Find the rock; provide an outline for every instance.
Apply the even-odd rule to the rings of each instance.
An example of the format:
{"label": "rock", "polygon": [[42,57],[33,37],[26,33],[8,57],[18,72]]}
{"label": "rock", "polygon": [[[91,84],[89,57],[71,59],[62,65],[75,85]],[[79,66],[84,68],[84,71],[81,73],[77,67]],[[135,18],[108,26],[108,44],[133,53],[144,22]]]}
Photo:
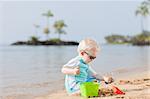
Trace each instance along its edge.
{"label": "rock", "polygon": [[125,84],[129,84],[131,82],[128,80],[121,80],[120,79],[119,84],[124,85]]}

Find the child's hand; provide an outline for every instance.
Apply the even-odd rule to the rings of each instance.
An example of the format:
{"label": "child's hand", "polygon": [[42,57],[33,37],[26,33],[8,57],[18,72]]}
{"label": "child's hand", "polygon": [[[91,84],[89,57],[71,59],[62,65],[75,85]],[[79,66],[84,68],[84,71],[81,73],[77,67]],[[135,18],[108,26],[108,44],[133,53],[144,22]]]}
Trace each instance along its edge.
{"label": "child's hand", "polygon": [[74,68],[74,74],[76,75],[80,74],[80,70],[78,66],[77,68]]}
{"label": "child's hand", "polygon": [[112,77],[104,76],[103,77],[104,81],[107,83],[112,83],[114,81]]}

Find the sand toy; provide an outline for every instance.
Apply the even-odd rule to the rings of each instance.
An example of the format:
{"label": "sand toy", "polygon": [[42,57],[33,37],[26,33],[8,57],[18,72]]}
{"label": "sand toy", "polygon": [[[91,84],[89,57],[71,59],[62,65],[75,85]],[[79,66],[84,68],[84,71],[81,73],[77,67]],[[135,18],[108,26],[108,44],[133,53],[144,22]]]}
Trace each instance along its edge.
{"label": "sand toy", "polygon": [[98,96],[99,88],[99,83],[95,82],[85,82],[80,85],[81,96],[88,97],[97,97]]}

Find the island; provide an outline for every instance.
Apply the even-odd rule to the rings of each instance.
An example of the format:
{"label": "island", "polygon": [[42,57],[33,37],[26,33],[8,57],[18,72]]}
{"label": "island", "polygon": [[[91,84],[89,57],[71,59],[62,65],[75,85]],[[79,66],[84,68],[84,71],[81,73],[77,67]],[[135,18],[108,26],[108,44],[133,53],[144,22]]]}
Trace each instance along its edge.
{"label": "island", "polygon": [[79,43],[75,41],[68,41],[56,40],[52,40],[46,41],[48,40],[44,41],[36,41],[30,40],[28,41],[18,41],[14,43],[10,44],[13,45],[34,45],[38,46],[39,45],[46,45],[44,46],[53,45],[78,45]]}

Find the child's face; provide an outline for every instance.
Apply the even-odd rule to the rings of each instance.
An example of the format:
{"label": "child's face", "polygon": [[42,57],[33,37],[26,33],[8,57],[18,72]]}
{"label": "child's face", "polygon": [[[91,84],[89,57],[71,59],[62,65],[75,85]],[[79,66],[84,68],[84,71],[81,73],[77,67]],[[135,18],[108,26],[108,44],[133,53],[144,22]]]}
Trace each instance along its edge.
{"label": "child's face", "polygon": [[95,59],[97,54],[97,51],[91,50],[93,51],[88,52],[90,51],[82,51],[81,53],[82,59],[83,57],[84,62],[88,63]]}

